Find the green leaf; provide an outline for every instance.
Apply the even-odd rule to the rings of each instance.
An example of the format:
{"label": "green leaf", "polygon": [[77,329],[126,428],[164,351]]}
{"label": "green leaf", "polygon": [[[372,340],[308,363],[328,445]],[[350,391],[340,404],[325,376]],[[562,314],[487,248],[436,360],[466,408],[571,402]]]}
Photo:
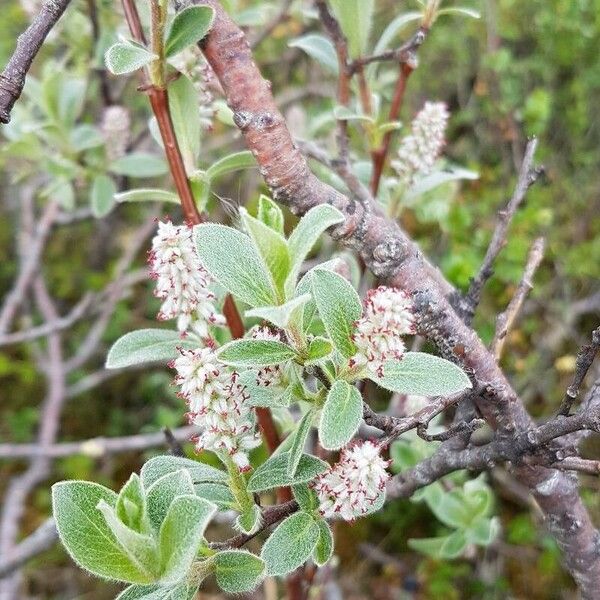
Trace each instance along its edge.
{"label": "green leaf", "polygon": [[475,520],[465,532],[469,542],[485,547],[491,544],[495,540],[499,533],[500,529],[500,520],[495,516],[494,518],[479,518]]}
{"label": "green leaf", "polygon": [[146,489],[148,515],[151,525],[158,531],[162,524],[174,499],[180,496],[194,495],[195,491],[189,471],[182,469],[181,470],[167,474],[155,482]]}
{"label": "green leaf", "polygon": [[283,452],[273,456],[255,470],[248,483],[247,488],[249,492],[258,492],[280,487],[286,487],[310,481],[328,469],[329,465],[325,462],[311,455],[305,454],[301,456],[294,477],[289,477],[287,473],[287,467],[289,459],[289,452]]}
{"label": "green leaf", "polygon": [[249,168],[253,168],[257,166],[256,160],[251,152],[246,150],[230,154],[220,159],[211,165],[205,172],[205,177],[208,181],[212,181],[232,172]]}
{"label": "green leaf", "polygon": [[460,493],[455,493],[453,489],[451,492],[438,493],[425,496],[427,504],[438,520],[447,525],[453,528],[463,529],[471,523],[473,515],[467,502],[461,497]]}
{"label": "green leaf", "polygon": [[312,208],[303,216],[296,227],[291,234],[288,240],[288,246],[291,260],[290,265],[290,271],[286,283],[286,291],[289,295],[293,292],[303,263],[311,250],[324,231],[333,225],[338,224],[344,221],[344,217],[342,213],[331,205],[323,204]]}
{"label": "green leaf", "polygon": [[361,395],[357,388],[344,381],[338,380],[332,385],[322,410],[319,426],[319,439],[323,448],[329,450],[338,450],[347,444],[352,438],[358,429],[362,420],[363,412],[363,405]]}
{"label": "green leaf", "polygon": [[385,389],[399,393],[429,396],[451,395],[473,386],[463,370],[454,364],[444,359],[429,354],[417,352],[406,352],[400,361],[391,360],[384,363],[382,378],[375,375],[369,376],[373,381]]}
{"label": "green leaf", "polygon": [[153,484],[164,476],[184,469],[188,471],[194,484],[203,483],[224,483],[228,481],[227,473],[209,465],[182,457],[167,455],[153,457],[143,465],[140,475],[142,484],[147,491]]}
{"label": "green leaf", "polygon": [[147,524],[146,519],[146,501],[140,478],[137,474],[133,473],[128,480],[119,493],[116,503],[115,509],[118,517],[123,523],[135,531],[142,532],[146,531]]}
{"label": "green leaf", "polygon": [[437,559],[451,559],[460,556],[463,552],[467,544],[467,540],[463,531],[456,531],[447,536],[417,539],[408,539],[408,545],[409,547],[422,553]]}
{"label": "green leaf", "polygon": [[365,121],[373,123],[374,119],[371,117],[355,111],[343,105],[339,105],[334,107],[333,111],[334,117],[338,120],[349,121],[353,121],[357,120],[361,121]]}
{"label": "green leaf", "polygon": [[114,196],[117,191],[116,185],[111,177],[100,174],[94,178],[90,194],[90,202],[92,213],[96,218],[101,218],[107,215],[112,209],[114,205]]}
{"label": "green leaf", "polygon": [[337,350],[347,359],[356,353],[356,348],[351,339],[354,323],[362,315],[362,307],[358,295],[350,283],[338,274],[324,269],[315,269],[311,276],[313,296],[325,328]]}
{"label": "green leaf", "polygon": [[52,497],[53,513],[60,539],[70,555],[79,566],[102,578],[118,580],[133,583],[149,583],[153,580],[131,561],[108,526],[102,514],[97,508],[98,503],[103,500],[110,505],[115,505],[118,496],[112,491],[95,483],[80,481],[64,481],[52,485]]}
{"label": "green leaf", "polygon": [[303,455],[303,451],[311,428],[313,417],[313,411],[309,410],[302,418],[298,424],[293,434],[293,440],[288,455],[287,474],[292,480],[294,477],[299,463]]}
{"label": "green leaf", "polygon": [[134,178],[149,178],[161,176],[168,172],[168,167],[165,160],[152,154],[141,152],[134,152],[123,156],[112,162],[109,166],[109,170],[114,173]]}
{"label": "green leaf", "polygon": [[166,57],[171,57],[185,49],[187,47],[200,41],[208,32],[213,24],[214,16],[214,10],[208,6],[191,6],[178,12],[174,18],[165,43],[165,53]]}
{"label": "green leaf", "polygon": [[255,244],[279,292],[283,294],[283,287],[290,268],[290,256],[288,250],[287,243],[283,236],[252,216],[241,206],[240,211],[241,218],[245,229]]}
{"label": "green leaf", "polygon": [[479,176],[477,172],[457,167],[449,167],[445,169],[433,172],[418,180],[414,184],[405,194],[403,198],[404,201],[409,201],[445,183],[452,181],[465,179],[472,180],[478,179]]}
{"label": "green leaf", "polygon": [[72,129],[69,135],[69,142],[75,151],[79,152],[100,146],[104,144],[104,139],[98,128],[89,124],[81,124]]}
{"label": "green leaf", "polygon": [[[192,82],[185,76],[181,76],[169,85],[169,106],[178,144],[187,174],[192,173],[196,167],[200,151],[201,125],[198,107],[198,94]],[[209,8],[197,6],[186,9],[177,15],[179,16],[193,8]]]}
{"label": "green leaf", "polygon": [[118,203],[127,202],[141,202],[150,201],[167,202],[175,204],[180,204],[179,197],[175,194],[166,190],[147,188],[141,188],[115,194],[115,199]]}
{"label": "green leaf", "polygon": [[233,509],[236,505],[235,500],[227,485],[218,483],[200,483],[194,485],[196,495],[213,503],[221,510],[228,510]]}
{"label": "green leaf", "polygon": [[220,362],[228,365],[237,366],[256,367],[281,364],[297,356],[294,349],[284,343],[274,340],[242,339],[240,340],[234,340],[221,347],[217,352],[217,357]]}
{"label": "green leaf", "polygon": [[299,512],[285,519],[275,530],[267,540],[262,548],[261,557],[265,562],[268,574],[272,576],[281,576],[291,572],[306,562],[312,554],[319,540],[320,530],[315,520],[309,513]]}
{"label": "green leaf", "polygon": [[162,583],[176,583],[182,580],[187,574],[196,555],[205,530],[210,520],[218,509],[214,504],[195,495],[184,495],[174,498],[169,507],[159,532],[160,565],[161,579]]}
{"label": "green leaf", "polygon": [[246,387],[246,392],[249,397],[248,401],[251,406],[257,407],[274,408],[284,406],[283,395],[280,390],[271,386],[266,386],[258,385],[256,371],[252,370],[248,370],[241,373],[239,380],[240,384]]}
{"label": "green leaf", "polygon": [[334,546],[334,538],[330,527],[326,521],[320,518],[317,522],[319,529],[319,538],[313,554],[313,560],[315,561],[316,565],[320,567],[326,564],[330,559],[333,554]]}
{"label": "green leaf", "polygon": [[375,47],[373,54],[376,55],[380,54],[389,48],[397,34],[407,25],[412,22],[422,20],[422,13],[418,11],[412,11],[410,12],[400,14],[391,21],[386,27]]}
{"label": "green leaf", "polygon": [[149,535],[143,534],[133,530],[126,525],[118,518],[115,508],[111,506],[104,500],[100,500],[97,507],[104,517],[106,523],[130,560],[138,569],[144,573],[150,581],[154,581],[157,577],[159,573],[157,569],[158,554],[156,544],[153,538]]}
{"label": "green leaf", "polygon": [[276,304],[277,295],[272,278],[264,265],[257,249],[248,236],[230,227],[216,224],[201,224],[194,228],[195,241],[199,257],[205,267],[218,282],[230,292],[252,307],[265,306]]}
{"label": "green leaf", "polygon": [[277,327],[281,329],[287,328],[290,322],[295,315],[297,310],[301,309],[311,298],[310,294],[303,294],[279,306],[271,306],[252,309],[245,312],[245,316],[259,318],[270,322]]}
{"label": "green leaf", "polygon": [[237,529],[247,534],[254,534],[260,526],[262,519],[262,515],[259,505],[253,504],[249,509],[245,511],[236,518],[235,525]]}
{"label": "green leaf", "polygon": [[455,15],[464,16],[476,19],[481,19],[481,14],[477,11],[473,9],[465,7],[447,7],[449,8],[444,8],[437,11],[437,16],[448,15]]}
{"label": "green leaf", "polygon": [[261,194],[259,198],[257,217],[258,219],[273,230],[282,235],[284,235],[284,218],[283,213],[279,206],[270,198],[263,194]]}
{"label": "green leaf", "polygon": [[330,0],[333,11],[339,22],[341,28],[348,40],[349,52],[353,59],[365,54],[367,50],[374,9],[374,0]]}
{"label": "green leaf", "polygon": [[148,585],[150,586],[133,585],[124,590],[115,600],[194,600],[197,590],[197,585],[185,582],[174,586]]}
{"label": "green leaf", "polygon": [[263,579],[265,572],[265,564],[263,560],[247,551],[243,550],[229,550],[220,552],[214,556],[215,574],[217,583],[222,590],[229,594],[235,594],[253,591]]}
{"label": "green leaf", "polygon": [[294,497],[298,504],[301,510],[308,512],[313,512],[319,507],[319,501],[317,495],[306,483],[294,485],[292,489]]}
{"label": "green leaf", "polygon": [[331,341],[323,337],[317,336],[310,341],[307,358],[304,362],[304,364],[308,365],[317,363],[326,358],[329,357],[334,348]]}
{"label": "green leaf", "polygon": [[159,57],[140,46],[125,42],[118,42],[109,48],[105,55],[105,63],[108,70],[113,74],[118,75],[130,73],[148,64]]}
{"label": "green leaf", "polygon": [[177,356],[177,348],[192,349],[198,347],[198,342],[191,338],[182,338],[180,333],[172,330],[152,329],[144,329],[125,334],[115,342],[108,353],[105,366],[109,369],[120,368],[141,363],[171,360]]}
{"label": "green leaf", "polygon": [[304,51],[312,58],[316,60],[329,71],[338,76],[339,69],[339,65],[335,49],[332,42],[327,38],[321,35],[315,34],[308,34],[291,41],[288,45],[291,47],[297,47]]}

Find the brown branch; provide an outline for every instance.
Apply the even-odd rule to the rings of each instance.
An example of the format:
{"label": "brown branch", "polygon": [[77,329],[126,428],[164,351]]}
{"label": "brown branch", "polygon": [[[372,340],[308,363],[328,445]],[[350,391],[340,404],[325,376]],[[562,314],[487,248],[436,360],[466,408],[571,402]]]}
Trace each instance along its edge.
{"label": "brown branch", "polygon": [[[422,26],[417,31],[408,43],[402,47],[398,58],[399,62],[399,73],[391,103],[388,118],[388,122],[393,122],[397,121],[401,110],[405,94],[407,82],[410,76],[417,66],[416,52],[425,40],[429,29]],[[371,192],[373,196],[377,196],[382,175],[394,132],[391,130],[385,133],[380,147],[372,151],[373,172],[371,182]]]}
{"label": "brown branch", "polygon": [[[68,442],[53,444],[42,448],[39,444],[0,444],[0,459],[9,459],[13,460],[27,458],[33,458],[43,456],[54,459],[80,455],[98,458],[103,456],[125,452],[144,450],[155,447],[165,446],[166,432],[162,432],[138,434],[128,436],[108,438],[99,437],[77,442]],[[179,443],[188,440],[198,429],[192,426],[186,426],[170,431],[173,441]]]}
{"label": "brown branch", "polygon": [[[412,295],[418,322],[418,332],[436,344],[444,356],[459,363],[473,375],[481,391],[474,400],[478,410],[499,436],[509,439],[532,428],[532,422],[523,405],[483,343],[454,310],[446,296],[452,288],[439,274],[435,276],[417,247],[396,224],[386,219],[377,204],[362,205],[317,179],[294,143],[274,102],[269,85],[262,77],[254,62],[243,33],[228,16],[216,0],[185,0],[177,3],[179,9],[197,3],[215,8],[216,16],[211,33],[200,43],[205,55],[223,88],[237,124],[257,161],[275,199],[289,206],[295,214],[303,214],[312,207],[326,202],[339,209],[346,217],[345,222],[332,229],[332,236],[357,250],[372,272],[390,285],[401,287]],[[515,469],[516,475],[534,494],[546,516],[549,528],[561,546],[566,566],[577,580],[585,596],[592,598],[600,584],[600,562],[596,548],[596,531],[579,497],[576,484],[560,472],[540,467],[523,466]],[[544,483],[554,476],[554,491],[551,496],[543,495]]]}
{"label": "brown branch", "polygon": [[580,388],[583,381],[596,356],[600,350],[600,326],[592,332],[592,343],[588,345],[584,345],[579,351],[576,360],[575,374],[571,383],[567,389],[559,410],[559,414],[568,416],[573,403],[579,395]]}
{"label": "brown branch", "polygon": [[545,242],[544,238],[539,238],[534,241],[531,247],[528,255],[524,273],[510,302],[505,311],[498,316],[496,322],[496,331],[490,349],[497,362],[501,357],[503,348],[509,332],[518,316],[526,296],[533,287],[532,281],[533,277],[543,258],[544,254]]}
{"label": "brown branch", "polygon": [[596,460],[591,460],[578,457],[567,457],[560,461],[553,463],[552,467],[557,469],[575,471],[591,475],[600,476],[600,461]]}
{"label": "brown branch", "polygon": [[513,218],[525,198],[527,190],[539,179],[543,172],[543,167],[534,167],[533,162],[538,140],[534,138],[528,142],[514,192],[506,207],[497,213],[497,223],[478,274],[472,279],[468,290],[460,303],[460,310],[467,323],[471,322],[477,307],[480,301],[483,288],[493,273],[493,264],[507,241],[508,231]]}
{"label": "brown branch", "polygon": [[47,0],[41,4],[40,11],[26,30],[18,38],[15,50],[0,76],[0,123],[6,123],[10,122],[10,114],[15,103],[21,95],[25,82],[27,74],[35,58],[47,36],[63,14],[71,0]]}

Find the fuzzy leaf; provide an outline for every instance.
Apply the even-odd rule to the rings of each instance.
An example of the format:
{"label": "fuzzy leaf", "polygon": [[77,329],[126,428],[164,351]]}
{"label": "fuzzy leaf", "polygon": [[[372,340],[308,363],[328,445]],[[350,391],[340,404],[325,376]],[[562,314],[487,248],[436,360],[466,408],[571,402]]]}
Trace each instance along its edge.
{"label": "fuzzy leaf", "polygon": [[130,586],[118,595],[117,600],[192,600],[196,597],[197,587],[198,586],[186,583],[182,583],[174,586],[148,585],[150,586],[134,585]]}
{"label": "fuzzy leaf", "polygon": [[234,340],[221,347],[217,352],[217,357],[219,361],[225,364],[235,366],[257,367],[280,364],[297,356],[294,349],[284,343],[275,340],[245,339]]}
{"label": "fuzzy leaf", "polygon": [[286,487],[310,481],[320,474],[327,470],[328,464],[320,459],[308,454],[301,455],[294,477],[289,477],[287,473],[287,468],[289,457],[289,452],[283,452],[273,456],[255,470],[248,483],[247,488],[249,492],[258,492],[280,487]]}
{"label": "fuzzy leaf", "polygon": [[118,517],[123,523],[135,531],[141,532],[145,530],[147,525],[146,518],[146,499],[139,476],[134,472],[119,493],[116,503],[115,509]]}
{"label": "fuzzy leaf", "polygon": [[215,483],[200,483],[194,485],[196,495],[215,504],[220,510],[228,510],[233,509],[236,505],[235,500],[228,486],[223,484]]}
{"label": "fuzzy leaf", "polygon": [[313,411],[309,410],[302,418],[298,424],[293,434],[293,440],[288,455],[287,474],[289,478],[294,478],[299,462],[303,455],[303,451],[311,428],[313,416]]}
{"label": "fuzzy leaf", "polygon": [[146,489],[148,515],[150,522],[155,529],[159,530],[168,512],[170,506],[176,497],[195,494],[194,486],[189,472],[182,468],[181,470],[170,473],[160,478]]}
{"label": "fuzzy leaf", "polygon": [[161,176],[168,172],[168,167],[165,160],[152,154],[141,152],[134,152],[123,156],[112,162],[109,166],[109,170],[114,173],[134,178],[149,178]]}
{"label": "fuzzy leaf", "polygon": [[105,63],[108,70],[115,75],[130,73],[148,64],[159,57],[139,45],[135,45],[127,42],[118,42],[111,46],[107,51],[105,55]]}
{"label": "fuzzy leaf", "polygon": [[218,508],[212,503],[195,495],[177,496],[171,503],[160,528],[159,537],[160,560],[161,582],[166,583],[176,583],[180,581],[186,576],[195,557],[206,527]]}
{"label": "fuzzy leaf", "polygon": [[291,41],[288,45],[291,47],[298,47],[308,54],[312,58],[316,60],[330,72],[337,75],[339,71],[339,65],[335,49],[331,41],[322,35],[314,34],[308,34]]}
{"label": "fuzzy leaf", "polygon": [[292,489],[294,497],[298,504],[301,510],[308,512],[312,512],[318,508],[319,502],[316,493],[305,483],[294,485]]}
{"label": "fuzzy leaf", "polygon": [[303,362],[308,365],[317,363],[326,358],[329,357],[333,349],[332,343],[326,338],[318,336],[312,339],[309,346],[307,359]]}
{"label": "fuzzy leaf", "polygon": [[[195,169],[200,151],[201,125],[200,116],[198,109],[198,94],[192,82],[185,76],[181,76],[169,85],[169,106],[177,140],[187,174],[191,173]],[[177,18],[192,8],[209,8],[207,7],[190,7],[177,14]]]}
{"label": "fuzzy leaf", "polygon": [[477,172],[457,167],[448,167],[448,168],[431,173],[416,181],[408,191],[403,195],[403,201],[409,201],[447,182],[465,179],[472,180],[478,179],[479,176]]}
{"label": "fuzzy leaf", "polygon": [[177,348],[193,349],[198,346],[198,342],[192,339],[182,338],[180,333],[172,330],[152,329],[144,329],[125,334],[115,342],[108,353],[105,365],[107,369],[121,368],[127,366],[149,362],[166,361],[177,357]]}
{"label": "fuzzy leaf", "polygon": [[118,495],[110,490],[95,483],[80,481],[65,481],[54,484],[52,488],[53,513],[60,538],[69,554],[78,565],[100,577],[133,583],[151,583],[153,579],[131,561],[108,526],[102,514],[97,508],[98,503],[103,500],[114,507]]}
{"label": "fuzzy leaf", "polygon": [[294,290],[302,265],[311,250],[324,231],[334,225],[344,221],[344,217],[342,213],[331,205],[323,204],[310,209],[301,219],[296,227],[291,234],[288,240],[288,246],[291,260],[290,265],[290,271],[286,283],[286,291],[289,295]]}
{"label": "fuzzy leaf", "polygon": [[229,594],[235,594],[253,591],[263,579],[265,572],[265,564],[263,560],[247,551],[243,550],[228,550],[220,552],[213,558],[217,583],[222,590]]}
{"label": "fuzzy leaf", "polygon": [[288,250],[287,243],[283,236],[252,216],[242,207],[240,210],[242,221],[245,229],[254,242],[279,292],[283,293],[283,286],[289,270],[290,264],[290,256]]}
{"label": "fuzzy leaf", "polygon": [[271,386],[268,387],[256,384],[256,371],[252,370],[248,370],[241,373],[239,382],[246,387],[246,391],[249,396],[249,402],[251,406],[269,408],[280,407],[284,405],[283,396],[279,391]]}
{"label": "fuzzy leaf", "polygon": [[311,298],[310,294],[303,294],[281,305],[257,308],[245,312],[245,316],[259,318],[270,322],[277,327],[281,329],[285,329],[289,325],[290,321],[295,314],[295,310],[300,310]]}
{"label": "fuzzy leaf", "polygon": [[374,0],[330,0],[334,12],[339,22],[341,28],[348,40],[348,44],[350,53],[353,58],[364,55],[368,47],[369,36],[372,23],[374,8]]}
{"label": "fuzzy leaf", "polygon": [[220,159],[211,165],[205,172],[205,177],[209,182],[229,173],[249,168],[253,168],[257,166],[256,160],[250,151],[245,150],[228,155]]}
{"label": "fuzzy leaf", "polygon": [[344,381],[338,380],[332,385],[322,410],[319,426],[319,439],[323,448],[329,450],[336,450],[341,448],[349,442],[358,429],[362,420],[363,410],[362,397],[357,388]]}
{"label": "fuzzy leaf", "polygon": [[448,396],[473,386],[466,374],[461,368],[446,360],[429,354],[418,352],[406,352],[400,361],[391,360],[384,363],[382,378],[375,375],[369,376],[375,383],[388,390],[400,393],[427,396]]}
{"label": "fuzzy leaf", "polygon": [[214,10],[208,6],[189,6],[175,15],[165,43],[165,56],[171,57],[180,52],[189,46],[198,42],[207,34],[211,27],[214,19]]}
{"label": "fuzzy leaf", "polygon": [[334,546],[334,538],[331,529],[326,521],[320,518],[317,522],[319,529],[319,538],[313,554],[313,558],[316,564],[320,567],[326,564],[330,559],[333,554]]}
{"label": "fuzzy leaf", "polygon": [[115,194],[114,198],[118,203],[129,202],[151,201],[166,202],[176,204],[180,203],[179,197],[175,194],[166,190],[147,188],[142,188],[125,191],[121,193]]}
{"label": "fuzzy leaf", "polygon": [[262,519],[261,509],[254,503],[251,508],[238,516],[235,522],[236,529],[250,535],[256,532],[260,526]]}
{"label": "fuzzy leaf", "polygon": [[272,278],[264,265],[257,249],[248,236],[230,227],[216,224],[204,224],[194,227],[194,235],[198,254],[205,267],[218,282],[230,292],[252,307],[265,306],[276,304],[277,295]]}
{"label": "fuzzy leaf", "polygon": [[126,525],[118,518],[115,508],[111,506],[104,500],[100,500],[97,507],[104,517],[106,523],[130,560],[134,564],[152,581],[156,579],[159,574],[157,561],[158,555],[155,540],[149,535],[145,535],[133,530]]}
{"label": "fuzzy leaf", "polygon": [[283,213],[279,206],[270,198],[261,193],[259,199],[257,217],[258,219],[273,230],[282,235],[284,234],[284,220]]}
{"label": "fuzzy leaf", "polygon": [[397,34],[407,25],[412,22],[420,20],[423,14],[419,11],[412,11],[400,14],[391,21],[386,27],[375,47],[373,54],[375,55],[380,54],[389,48]]}
{"label": "fuzzy leaf", "polygon": [[262,548],[261,557],[265,562],[268,574],[272,576],[281,576],[291,572],[306,562],[312,554],[319,540],[320,530],[315,520],[309,513],[299,512],[285,519],[275,530],[267,540]]}
{"label": "fuzzy leaf", "polygon": [[460,556],[466,547],[467,541],[463,531],[456,531],[447,536],[417,539],[408,539],[408,545],[409,547],[437,559],[451,559]]}
{"label": "fuzzy leaf", "polygon": [[466,535],[469,542],[485,547],[491,544],[495,540],[499,533],[500,529],[500,523],[498,518],[496,517],[490,519],[484,517],[476,519],[466,531]]}
{"label": "fuzzy leaf", "polygon": [[347,359],[356,353],[356,348],[351,339],[354,322],[362,315],[362,307],[358,295],[350,283],[338,274],[324,269],[315,269],[312,273],[311,280],[314,299],[325,328],[337,350]]}
{"label": "fuzzy leaf", "polygon": [[93,215],[97,218],[101,218],[107,215],[112,209],[114,205],[114,197],[117,190],[116,186],[112,178],[106,175],[96,175],[93,181],[90,196],[90,204]]}
{"label": "fuzzy leaf", "polygon": [[228,481],[227,473],[209,465],[182,457],[167,455],[155,457],[146,462],[143,466],[140,473],[141,481],[147,491],[151,485],[166,475],[184,469],[188,471],[194,484],[203,483],[224,483]]}

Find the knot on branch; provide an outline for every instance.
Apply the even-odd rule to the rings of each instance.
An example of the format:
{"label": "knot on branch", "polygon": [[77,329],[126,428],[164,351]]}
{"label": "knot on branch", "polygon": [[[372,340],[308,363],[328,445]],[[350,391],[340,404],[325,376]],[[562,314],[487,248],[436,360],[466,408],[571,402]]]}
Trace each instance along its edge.
{"label": "knot on branch", "polygon": [[268,111],[262,112],[254,112],[240,110],[233,113],[233,121],[240,130],[245,131],[251,127],[258,131],[268,130],[281,122],[281,117],[278,115]]}

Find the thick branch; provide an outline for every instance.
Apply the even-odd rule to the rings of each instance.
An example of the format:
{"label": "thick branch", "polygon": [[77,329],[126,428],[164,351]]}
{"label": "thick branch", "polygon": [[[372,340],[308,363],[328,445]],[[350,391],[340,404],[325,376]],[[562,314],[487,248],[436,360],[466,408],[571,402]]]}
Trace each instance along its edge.
{"label": "thick branch", "polygon": [[47,36],[63,14],[71,0],[45,0],[42,5],[40,11],[25,32],[19,36],[16,48],[0,77],[0,122],[9,123],[12,108],[20,96],[25,83],[26,76],[35,58]]}

